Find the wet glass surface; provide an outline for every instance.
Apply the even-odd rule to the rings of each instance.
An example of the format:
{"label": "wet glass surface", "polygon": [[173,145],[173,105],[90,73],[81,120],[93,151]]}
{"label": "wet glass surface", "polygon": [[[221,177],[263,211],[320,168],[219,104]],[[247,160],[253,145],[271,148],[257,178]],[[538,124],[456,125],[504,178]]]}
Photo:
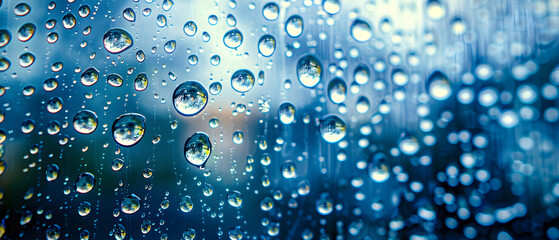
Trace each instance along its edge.
{"label": "wet glass surface", "polygon": [[559,239],[559,48],[559,0],[398,0],[335,0],[251,1],[238,0],[14,1],[0,1],[0,239],[500,239]]}

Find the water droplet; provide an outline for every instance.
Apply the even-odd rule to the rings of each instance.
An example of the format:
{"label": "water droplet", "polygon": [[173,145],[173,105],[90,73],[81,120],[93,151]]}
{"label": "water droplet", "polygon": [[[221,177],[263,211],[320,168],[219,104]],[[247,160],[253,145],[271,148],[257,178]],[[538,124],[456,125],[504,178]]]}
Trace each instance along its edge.
{"label": "water droplet", "polygon": [[59,225],[56,224],[52,224],[46,231],[46,236],[47,240],[55,240],[59,239],[60,235],[60,233],[61,229]]}
{"label": "water droplet", "polygon": [[76,24],[76,20],[75,16],[71,13],[68,13],[63,17],[62,22],[64,28],[69,29],[73,28]]}
{"label": "water droplet", "polygon": [[236,25],[237,22],[235,18],[232,14],[228,14],[226,20],[227,24],[231,27],[237,26]]}
{"label": "water droplet", "polygon": [[89,134],[93,132],[94,132],[97,127],[98,123],[98,119],[96,114],[94,112],[87,110],[82,110],[75,115],[73,119],[73,126],[76,131],[83,134]]}
{"label": "water droplet", "polygon": [[191,164],[202,169],[203,169],[205,165],[211,154],[212,148],[211,142],[207,134],[202,132],[198,132],[194,134],[186,141],[184,149],[184,154],[187,161]]}
{"label": "water droplet", "polygon": [[115,171],[119,171],[124,165],[124,160],[123,160],[119,158],[116,158],[112,161],[111,166],[112,170]]}
{"label": "water droplet", "polygon": [[171,40],[171,41],[166,42],[164,46],[164,48],[165,52],[170,53],[174,52],[176,47],[176,42],[175,40]]}
{"label": "water droplet", "polygon": [[244,69],[240,70],[238,70],[232,75],[231,80],[231,85],[234,90],[240,93],[244,93],[247,92],[252,89],[255,83],[255,78],[252,72],[248,70]]}
{"label": "water droplet", "polygon": [[215,55],[211,57],[210,62],[213,66],[218,66],[220,63],[221,59],[219,55]]}
{"label": "water droplet", "polygon": [[161,27],[165,27],[167,24],[167,19],[164,15],[160,14],[156,17],[156,22],[157,26]]}
{"label": "water droplet", "polygon": [[36,26],[32,23],[26,23],[19,28],[18,33],[18,38],[20,41],[25,42],[29,40],[33,37],[36,30]]}
{"label": "water droplet", "polygon": [[114,28],[109,30],[104,34],[103,39],[103,45],[107,51],[114,54],[122,52],[129,48],[133,45],[133,41],[131,36],[127,31],[118,28]]}
{"label": "water droplet", "polygon": [[452,89],[450,85],[450,82],[447,76],[443,73],[439,71],[434,71],[429,77],[426,82],[427,86],[426,87],[432,99],[439,101],[443,101],[448,99],[452,94]]}
{"label": "water droplet", "polygon": [[303,19],[299,16],[297,15],[293,15],[287,19],[285,26],[285,30],[290,37],[295,38],[299,37],[302,34],[304,27]]}
{"label": "water droplet", "polygon": [[319,127],[322,138],[329,143],[334,143],[338,142],[344,138],[346,134],[346,125],[344,121],[335,115],[328,115],[323,118],[320,122]]}
{"label": "water droplet", "polygon": [[211,25],[216,25],[218,23],[218,19],[216,15],[210,15],[208,18],[208,23]]}
{"label": "water droplet", "polygon": [[191,211],[193,207],[193,202],[190,196],[189,197],[188,195],[183,197],[180,203],[180,207],[181,211],[186,213]]}
{"label": "water droplet", "polygon": [[165,11],[169,11],[172,7],[174,4],[175,3],[171,0],[164,0],[162,6],[163,10]]}
{"label": "water droplet", "polygon": [[197,30],[197,26],[195,22],[191,21],[190,21],[186,23],[183,28],[184,33],[188,36],[194,36],[196,34]]}
{"label": "water droplet", "polygon": [[47,103],[47,111],[51,113],[55,113],[59,112],[62,108],[63,102],[61,98],[59,97],[54,97],[50,99],[49,100]]}
{"label": "water droplet", "polygon": [[316,209],[319,214],[323,216],[329,215],[333,210],[333,202],[331,198],[328,193],[322,193],[320,197],[316,202]]}
{"label": "water droplet", "polygon": [[34,63],[35,59],[35,56],[31,53],[25,53],[21,55],[20,55],[19,59],[19,63],[21,67],[26,68],[30,66]]}
{"label": "water droplet", "polygon": [[296,166],[294,162],[290,160],[286,160],[281,166],[281,168],[282,176],[287,179],[295,178],[297,177],[296,170]]}
{"label": "water droplet", "polygon": [[270,21],[272,21],[276,20],[279,16],[279,6],[275,3],[271,2],[264,5],[262,12],[264,18]]}
{"label": "water droplet", "polygon": [[130,195],[123,199],[122,203],[121,204],[121,211],[127,214],[132,214],[136,212],[140,209],[141,205],[141,201],[139,197],[134,194],[130,194]]}
{"label": "water droplet", "polygon": [[114,140],[120,145],[125,147],[129,147],[133,146],[139,142],[142,138],[144,134],[145,130],[145,116],[135,113],[128,113],[117,117],[112,126],[112,132]]}
{"label": "water droplet", "polygon": [[95,68],[87,68],[82,74],[80,79],[82,84],[86,86],[91,86],[97,82],[99,78],[99,73],[97,69]]}
{"label": "water droplet", "polygon": [[6,58],[4,57],[0,57],[0,72],[6,71],[10,66],[11,65],[10,61]]}
{"label": "water droplet", "polygon": [[296,110],[292,103],[286,102],[282,104],[281,104],[278,110],[278,114],[281,122],[286,125],[292,124],[295,118],[295,116]]}
{"label": "water droplet", "polygon": [[59,169],[58,165],[54,164],[49,164],[47,167],[46,174],[46,178],[48,182],[49,182],[53,181],[57,179],[59,174]]}
{"label": "water droplet", "polygon": [[208,94],[206,90],[199,82],[193,81],[186,81],[178,86],[175,90],[173,94],[173,103],[175,108],[177,112],[185,116],[193,116],[197,114],[204,109],[207,103],[208,99]]}
{"label": "water droplet", "polygon": [[115,73],[111,74],[110,73],[107,77],[107,83],[114,87],[118,87],[122,86],[123,82],[123,78],[119,75]]}
{"label": "water droplet", "polygon": [[368,170],[370,178],[375,182],[379,183],[383,183],[384,182],[388,179],[390,175],[390,171],[388,166],[388,162],[386,156],[381,152],[379,152],[374,154],[369,164]]}
{"label": "water droplet", "polygon": [[148,86],[148,79],[146,74],[145,73],[141,73],[137,75],[134,81],[134,89],[137,91],[144,91]]}
{"label": "water droplet", "polygon": [[130,8],[126,8],[123,12],[123,16],[126,20],[130,22],[134,22],[135,20],[135,14],[134,10]]}
{"label": "water droplet", "polygon": [[195,236],[196,236],[196,232],[195,230],[191,228],[187,228],[183,233],[183,239],[186,240],[194,240]]}
{"label": "water droplet", "polygon": [[90,13],[91,12],[91,8],[87,5],[82,5],[78,10],[78,15],[83,18],[87,17]]}
{"label": "water droplet", "polygon": [[260,53],[261,54],[266,57],[268,57],[272,56],[275,51],[276,45],[276,41],[274,37],[270,35],[265,35],[261,37],[258,44],[258,49]]}
{"label": "water droplet", "polygon": [[312,55],[307,55],[302,57],[298,60],[297,67],[297,75],[298,79],[302,85],[308,88],[312,88],[316,86],[321,80],[322,76],[322,67],[321,63],[317,58]]}
{"label": "water droplet", "polygon": [[217,95],[221,92],[222,88],[222,86],[220,82],[214,82],[209,86],[209,90],[212,95]]}
{"label": "water droplet", "polygon": [[75,183],[75,187],[76,191],[83,194],[83,193],[87,193],[93,189],[95,185],[95,179],[94,175],[88,172],[83,172],[85,173],[80,174],[77,179]]}
{"label": "water droplet", "polygon": [[341,8],[340,0],[324,0],[322,4],[322,6],[325,12],[331,15],[334,15],[340,12]]}
{"label": "water droplet", "polygon": [[334,78],[329,82],[328,87],[328,94],[329,98],[333,103],[338,104],[339,104],[345,101],[346,97],[347,88],[346,84],[344,80],[340,78]]}
{"label": "water droplet", "polygon": [[429,0],[428,4],[427,2],[427,7],[426,12],[427,10],[427,16],[432,20],[439,20],[443,18],[446,14],[446,10],[439,0]]}
{"label": "water droplet", "polygon": [[365,42],[369,40],[372,36],[372,30],[370,26],[367,22],[364,21],[359,19],[355,19],[350,28],[350,33],[353,38],[358,42]]}
{"label": "water droplet", "polygon": [[403,86],[407,84],[409,80],[409,78],[407,74],[401,69],[398,68],[393,70],[391,75],[393,83],[398,86]]}
{"label": "water droplet", "polygon": [[91,204],[88,202],[83,202],[79,204],[78,209],[78,214],[81,216],[86,216],[90,213],[91,209]]}
{"label": "water droplet", "polygon": [[28,14],[31,10],[31,8],[28,4],[24,3],[20,3],[16,5],[14,9],[14,12],[16,16],[24,16]]}
{"label": "water droplet", "polygon": [[416,154],[419,150],[420,147],[417,138],[407,132],[403,132],[405,133],[402,133],[398,141],[398,147],[402,153],[403,153],[407,155],[412,155]]}
{"label": "water droplet", "polygon": [[232,191],[227,194],[227,200],[230,206],[237,208],[241,207],[242,203],[242,197],[241,193],[235,190]]}
{"label": "water droplet", "polygon": [[364,85],[369,81],[370,77],[370,71],[368,67],[366,65],[360,64],[355,68],[353,76],[354,76],[354,80],[357,84],[362,85]]}
{"label": "water droplet", "polygon": [[0,29],[0,47],[4,47],[5,46],[9,43],[11,39],[11,35],[9,31],[8,30]]}
{"label": "water droplet", "polygon": [[242,131],[235,131],[232,136],[233,136],[233,142],[236,144],[242,144],[244,139],[244,135]]}
{"label": "water droplet", "polygon": [[243,41],[243,37],[242,33],[238,30],[236,29],[234,29],[229,31],[224,35],[223,40],[224,44],[229,48],[234,49],[238,48],[242,43]]}

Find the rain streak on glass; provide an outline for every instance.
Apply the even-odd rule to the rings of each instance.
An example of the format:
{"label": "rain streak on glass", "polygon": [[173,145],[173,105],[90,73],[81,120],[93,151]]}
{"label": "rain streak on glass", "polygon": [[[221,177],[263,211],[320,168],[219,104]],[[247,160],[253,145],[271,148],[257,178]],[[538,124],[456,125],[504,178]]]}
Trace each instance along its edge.
{"label": "rain streak on glass", "polygon": [[144,134],[145,130],[145,120],[146,120],[144,116],[136,113],[128,113],[117,117],[112,126],[112,134],[115,142],[122,146],[127,147],[133,146],[139,142],[142,138]]}
{"label": "rain streak on glass", "polygon": [[193,116],[197,114],[203,110],[206,105],[208,101],[208,95],[207,91],[199,82],[195,81],[186,81],[178,86],[175,90],[173,94],[173,104],[177,112],[185,116]]}
{"label": "rain streak on glass", "polygon": [[187,161],[191,164],[199,168],[203,169],[205,165],[211,154],[212,148],[211,142],[207,134],[200,132],[193,135],[186,141],[184,149],[184,154]]}

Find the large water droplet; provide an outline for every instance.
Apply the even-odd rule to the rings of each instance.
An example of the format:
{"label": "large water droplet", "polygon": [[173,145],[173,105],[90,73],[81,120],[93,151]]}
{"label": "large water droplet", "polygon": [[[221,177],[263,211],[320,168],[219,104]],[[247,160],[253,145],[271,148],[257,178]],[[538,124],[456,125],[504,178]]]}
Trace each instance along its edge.
{"label": "large water droplet", "polygon": [[270,2],[263,6],[262,13],[265,19],[272,21],[276,20],[279,16],[279,7],[276,3]]}
{"label": "large water droplet", "polygon": [[402,133],[398,141],[398,146],[401,152],[407,155],[412,155],[416,154],[419,150],[420,146],[418,141],[416,137],[407,132],[403,132],[405,133]]}
{"label": "large water droplet", "polygon": [[178,86],[175,90],[173,94],[173,103],[175,108],[177,112],[185,116],[192,116],[197,114],[204,109],[207,103],[208,99],[208,94],[206,90],[199,82],[195,81],[186,81]]}
{"label": "large water droplet", "polygon": [[85,173],[80,174],[77,179],[75,183],[75,187],[77,192],[82,193],[87,193],[92,190],[95,185],[95,179],[94,175],[88,172],[83,172]]}
{"label": "large water droplet", "polygon": [[62,20],[63,26],[64,28],[69,29],[73,28],[76,24],[76,19],[74,15],[70,13],[69,13],[65,15]]}
{"label": "large water droplet", "polygon": [[271,35],[265,35],[261,37],[258,44],[258,49],[260,53],[261,54],[266,57],[268,57],[272,56],[275,51],[276,46],[276,42],[275,38]]}
{"label": "large water droplet", "polygon": [[345,82],[343,79],[339,78],[334,78],[329,82],[328,87],[328,94],[329,98],[333,103],[338,104],[342,103],[346,98],[347,87]]}
{"label": "large water droplet", "polygon": [[286,125],[292,124],[295,118],[295,116],[296,110],[292,103],[286,102],[282,104],[281,104],[278,110],[278,114],[281,122]]}
{"label": "large water droplet", "polygon": [[242,203],[242,197],[241,193],[235,190],[232,191],[227,194],[227,200],[229,204],[230,205],[236,208],[237,208],[241,207]]}
{"label": "large water droplet", "polygon": [[82,84],[86,86],[90,86],[94,84],[98,81],[99,77],[99,73],[97,69],[92,67],[85,70],[82,74],[80,79]]}
{"label": "large water droplet", "polygon": [[126,8],[123,12],[123,16],[126,20],[130,22],[134,22],[135,20],[135,14],[134,10],[130,8]]}
{"label": "large water droplet", "polygon": [[232,76],[231,79],[231,85],[234,90],[240,93],[244,93],[247,92],[252,89],[255,83],[255,78],[252,72],[248,70],[244,69],[236,71]]}
{"label": "large water droplet", "polygon": [[359,19],[355,19],[350,28],[350,33],[353,38],[358,42],[365,42],[369,40],[372,36],[372,30],[369,24],[368,23],[364,21]]}
{"label": "large water droplet", "polygon": [[426,87],[432,99],[439,101],[443,101],[449,98],[452,94],[452,89],[450,85],[450,82],[447,76],[443,73],[439,71],[434,71],[429,77],[426,82]]}
{"label": "large water droplet", "polygon": [[379,152],[374,154],[369,164],[368,170],[370,178],[375,182],[380,183],[384,182],[389,178],[390,174],[390,170],[388,166],[388,162],[386,156],[381,152]]}
{"label": "large water droplet", "polygon": [[33,37],[36,30],[36,26],[32,23],[26,23],[19,28],[18,33],[18,38],[20,41],[25,42],[29,40]]}
{"label": "large water droplet", "polygon": [[293,15],[287,19],[285,26],[285,30],[290,37],[295,38],[299,37],[302,33],[304,28],[304,24],[303,19],[299,16],[297,15]]}
{"label": "large water droplet", "polygon": [[47,111],[51,113],[55,113],[59,112],[62,108],[63,102],[61,98],[59,97],[52,97],[47,103]]}
{"label": "large water droplet", "polygon": [[145,130],[145,116],[135,113],[128,113],[117,117],[112,126],[112,132],[114,140],[120,145],[125,147],[129,147],[133,146],[139,142],[142,138],[144,134]]}
{"label": "large water droplet", "polygon": [[224,35],[223,40],[224,44],[229,48],[234,49],[238,48],[242,43],[243,41],[243,37],[242,33],[238,30],[236,29],[234,29],[229,31]]}
{"label": "large water droplet", "polygon": [[314,87],[321,81],[322,75],[322,67],[321,63],[317,58],[312,55],[307,55],[302,57],[298,60],[297,67],[297,75],[298,79],[302,85],[308,88]]}
{"label": "large water droplet", "polygon": [[196,34],[197,30],[197,26],[195,22],[191,21],[190,21],[186,23],[183,28],[184,33],[188,36],[194,36]]}
{"label": "large water droplet", "polygon": [[319,128],[322,138],[326,141],[330,143],[334,143],[338,142],[344,138],[346,134],[346,124],[342,119],[335,115],[328,115],[323,118],[320,122]]}
{"label": "large water droplet", "polygon": [[28,14],[31,10],[31,7],[26,3],[20,3],[16,5],[14,9],[14,14],[17,16],[24,16]]}
{"label": "large water droplet", "polygon": [[211,154],[212,148],[211,142],[207,134],[199,132],[194,134],[186,141],[184,149],[184,154],[187,161],[191,164],[202,169],[203,169],[205,165]]}
{"label": "large water droplet", "polygon": [[136,212],[140,209],[141,205],[141,201],[139,197],[134,194],[132,194],[123,199],[123,200],[121,204],[121,211],[127,214],[132,214]]}
{"label": "large water droplet", "polygon": [[94,112],[87,110],[82,110],[75,115],[73,119],[73,125],[74,129],[80,133],[85,134],[89,134],[96,130],[98,124],[98,120],[97,116]]}
{"label": "large water droplet", "polygon": [[103,39],[103,44],[105,48],[108,52],[116,54],[117,53],[123,52],[125,50],[129,48],[133,45],[133,41],[131,35],[126,31],[122,29],[116,28],[114,28],[109,30],[104,34]]}
{"label": "large water droplet", "polygon": [[322,4],[323,8],[325,12],[331,15],[338,14],[336,13],[340,12],[341,8],[340,0],[324,0]]}

